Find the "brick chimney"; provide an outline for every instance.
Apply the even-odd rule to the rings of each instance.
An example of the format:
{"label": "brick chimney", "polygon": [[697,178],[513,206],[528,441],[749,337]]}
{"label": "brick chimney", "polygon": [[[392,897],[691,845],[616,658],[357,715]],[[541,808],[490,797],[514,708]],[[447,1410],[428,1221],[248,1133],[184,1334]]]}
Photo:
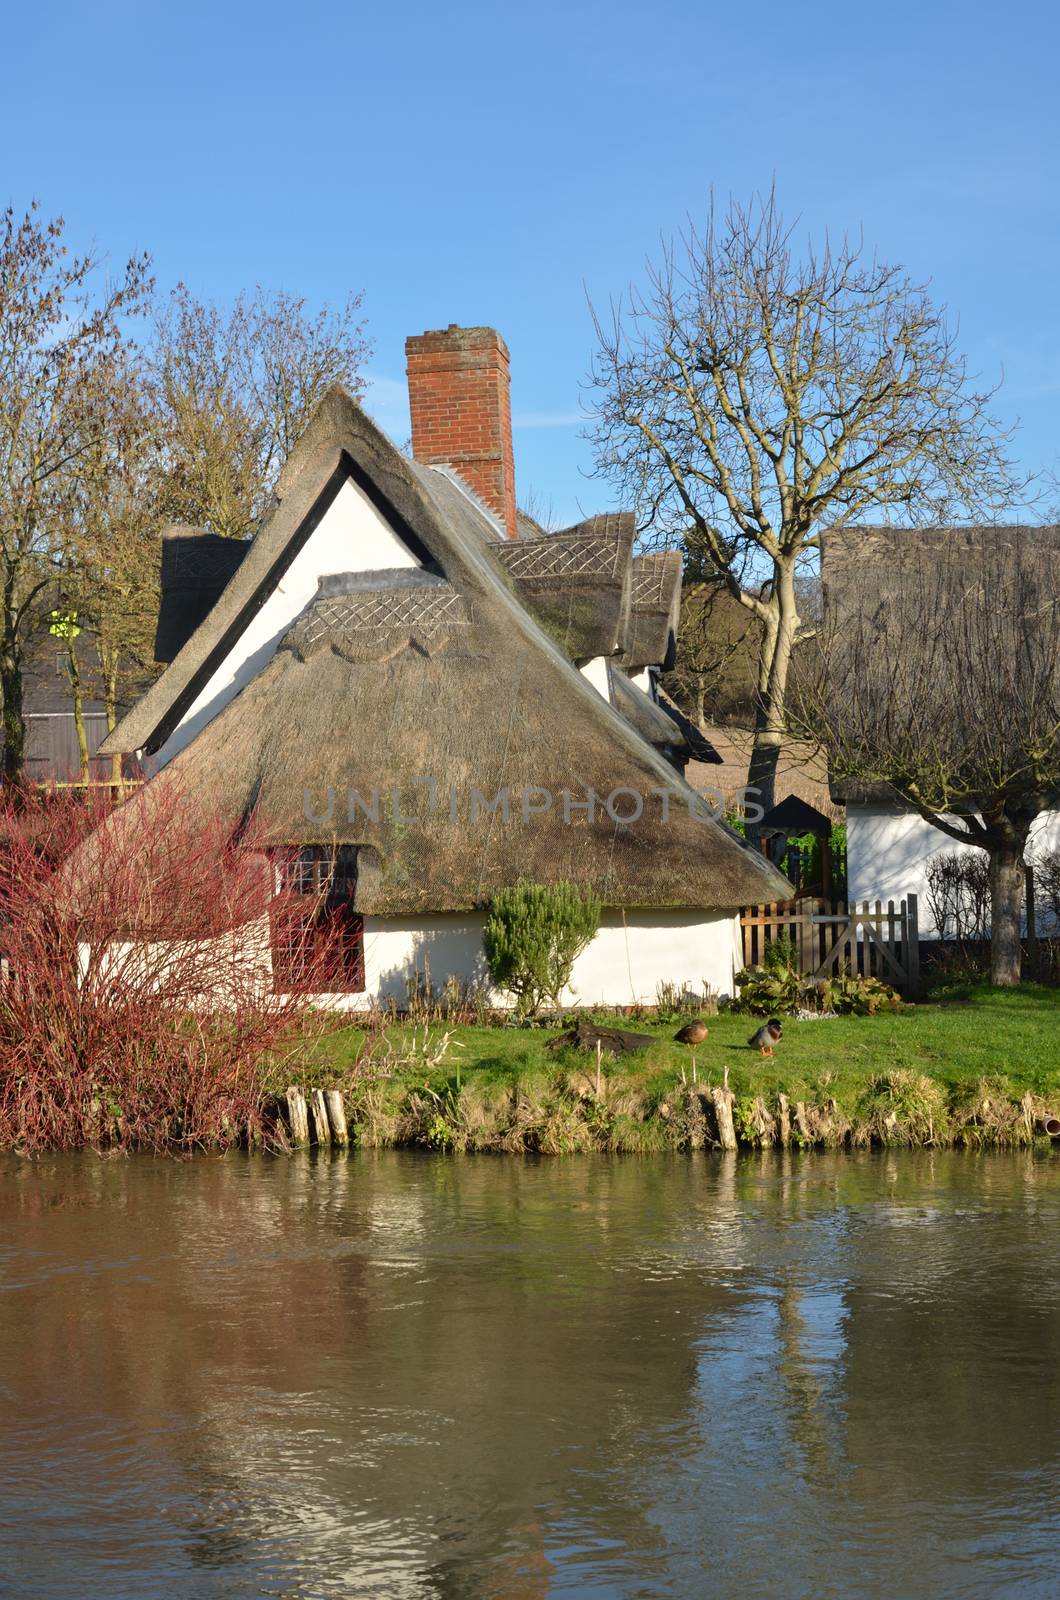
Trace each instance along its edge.
{"label": "brick chimney", "polygon": [[497,331],[486,327],[464,328],[452,324],[445,330],[429,331],[405,340],[414,459],[419,463],[451,466],[499,519],[511,539],[517,536],[510,402],[509,351]]}

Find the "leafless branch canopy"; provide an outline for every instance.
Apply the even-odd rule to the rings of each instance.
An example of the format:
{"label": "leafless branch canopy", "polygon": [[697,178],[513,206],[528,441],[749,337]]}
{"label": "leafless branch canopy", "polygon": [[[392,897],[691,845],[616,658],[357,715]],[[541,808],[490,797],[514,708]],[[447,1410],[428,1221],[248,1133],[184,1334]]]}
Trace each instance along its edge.
{"label": "leafless branch canopy", "polygon": [[990,391],[971,383],[942,310],[896,266],[882,264],[848,241],[797,255],[772,193],[760,202],[709,214],[704,230],[692,229],[649,270],[648,286],[595,320],[599,351],[593,372],[598,470],[635,495],[643,522],[662,539],[684,538],[729,575],[730,586],[753,610],[765,558],[793,558],[813,549],[821,525],[889,514],[900,522],[939,522],[979,513],[1011,497],[1015,482],[1002,431],[989,412]]}
{"label": "leafless branch canopy", "polygon": [[364,333],[360,294],[350,294],[342,305],[309,315],[304,299],[284,293],[240,295],[227,312],[197,300],[180,284],[157,314],[148,356],[159,413],[164,422],[168,472],[163,504],[168,518],[233,536],[248,535],[268,505],[279,470],[329,387],[339,382],[357,394],[363,387],[362,367],[371,347]]}

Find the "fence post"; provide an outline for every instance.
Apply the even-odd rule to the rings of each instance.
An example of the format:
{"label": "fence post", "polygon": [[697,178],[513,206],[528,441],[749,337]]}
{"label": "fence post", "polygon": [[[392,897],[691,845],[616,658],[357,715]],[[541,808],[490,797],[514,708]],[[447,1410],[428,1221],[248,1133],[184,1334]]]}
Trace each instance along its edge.
{"label": "fence post", "polygon": [[813,959],[813,909],[815,901],[801,901],[801,913],[798,925],[798,957],[799,971],[802,976],[809,976],[814,970],[816,964]]}
{"label": "fence post", "polygon": [[909,990],[912,995],[919,995],[920,983],[919,929],[918,918],[918,898],[916,894],[908,894],[906,898],[905,935],[907,949],[905,953]]}
{"label": "fence post", "polygon": [[1028,963],[1034,976],[1038,977],[1037,960],[1037,940],[1034,873],[1032,864],[1025,864],[1025,889]]}

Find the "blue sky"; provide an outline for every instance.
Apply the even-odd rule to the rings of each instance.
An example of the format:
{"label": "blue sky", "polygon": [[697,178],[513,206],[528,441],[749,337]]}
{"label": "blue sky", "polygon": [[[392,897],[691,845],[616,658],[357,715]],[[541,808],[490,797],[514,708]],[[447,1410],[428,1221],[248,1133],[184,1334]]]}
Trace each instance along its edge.
{"label": "blue sky", "polygon": [[592,455],[578,419],[593,340],[585,295],[606,303],[689,215],[702,216],[709,190],[746,197],[775,177],[783,209],[809,232],[860,230],[885,259],[900,261],[949,307],[974,370],[1004,385],[996,406],[1007,421],[1023,420],[1017,450],[1028,469],[1060,471],[1060,120],[1058,8],[1046,3],[801,4],[599,3],[300,4],[222,0],[146,6],[119,0],[6,8],[4,93],[0,98],[0,198],[22,210],[32,197],[67,218],[72,243],[96,242],[115,257],[149,248],[163,287],[182,277],[198,295],[221,299],[257,282],[306,294],[314,304],[362,287],[374,342],[370,407],[399,442],[405,438],[403,337],[451,322],[494,324],[511,346],[517,480],[563,520],[610,505],[614,492],[587,477]]}

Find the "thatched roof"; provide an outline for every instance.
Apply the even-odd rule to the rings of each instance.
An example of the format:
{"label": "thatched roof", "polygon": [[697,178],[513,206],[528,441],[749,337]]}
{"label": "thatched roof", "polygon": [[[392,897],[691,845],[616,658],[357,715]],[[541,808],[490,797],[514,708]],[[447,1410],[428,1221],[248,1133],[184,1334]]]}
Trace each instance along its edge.
{"label": "thatched roof", "polygon": [[[631,670],[652,664],[668,669],[674,661],[680,605],[681,557],[676,551],[633,557],[634,524],[631,514],[601,515],[552,535],[521,513],[518,519],[520,538],[510,542],[492,513],[449,468],[432,468],[450,480],[481,512],[476,531],[489,543],[514,578],[519,595],[569,658],[579,662],[598,656],[618,655]],[[252,541],[229,539],[175,524],[163,530],[160,609],[154,657],[164,663],[172,662],[212,609],[248,551]]]}
{"label": "thatched roof", "polygon": [[631,554],[635,528],[632,517],[595,518],[572,529],[534,539],[518,539],[497,545],[496,554],[514,580],[520,597],[568,657],[574,661],[611,655],[624,646],[630,619]]}
{"label": "thatched roof", "polygon": [[[278,504],[205,622],[109,742],[112,749],[158,748],[243,623],[349,472],[425,562],[423,568],[327,578],[265,667],[151,782],[172,783],[235,822],[252,812],[276,843],[346,843],[362,846],[378,870],[361,874],[360,908],[380,915],[469,909],[521,876],[590,882],[608,905],[732,908],[788,893],[787,881],[724,825],[712,819],[667,761],[580,674],[529,610],[478,505],[447,473],[409,463],[347,395],[333,390],[293,456],[278,487]],[[602,803],[620,789],[612,808],[623,816],[643,806],[636,820],[614,821]],[[509,796],[509,817],[487,805],[503,790]],[[592,818],[581,808],[591,791],[598,797]]]}
{"label": "thatched roof", "polygon": [[641,736],[656,748],[674,751],[684,759],[688,758],[689,753],[684,732],[667,710],[628,677],[622,668],[613,663],[608,663],[608,679],[612,703]]}
{"label": "thatched roof", "polygon": [[634,669],[652,664],[671,671],[675,660],[681,596],[682,558],[678,551],[661,551],[635,557],[632,566],[630,635],[625,653],[626,663]]}
{"label": "thatched roof", "polygon": [[683,768],[691,760],[719,765],[721,759],[710,742],[672,700],[661,692],[654,699],[635,683],[621,666],[613,662],[608,664],[608,680],[612,703],[641,735],[656,748],[668,751],[672,759]]}
{"label": "thatched roof", "polygon": [[[874,638],[891,661],[918,648],[937,608],[963,608],[986,615],[995,609],[998,592],[1011,589],[1019,573],[1055,606],[1060,590],[1060,526],[1027,526],[1012,524],[919,529],[874,525],[859,525],[825,530],[820,537],[825,629],[836,668],[834,693],[844,693],[838,674],[850,670],[842,646],[845,635],[857,632],[859,649],[871,649]],[[830,795],[836,803],[882,802],[905,807],[907,803],[886,783],[830,776]],[[991,662],[983,661],[983,671],[992,672]]]}

